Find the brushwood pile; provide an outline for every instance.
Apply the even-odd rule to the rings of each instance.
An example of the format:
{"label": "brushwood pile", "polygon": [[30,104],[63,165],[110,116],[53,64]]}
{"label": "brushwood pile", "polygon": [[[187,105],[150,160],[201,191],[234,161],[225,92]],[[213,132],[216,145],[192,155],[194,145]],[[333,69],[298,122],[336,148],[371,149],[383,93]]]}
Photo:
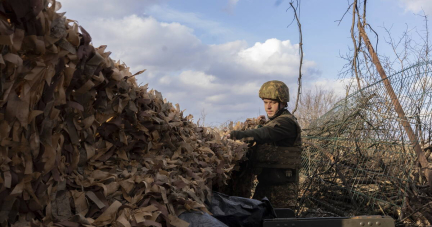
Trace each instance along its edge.
{"label": "brushwood pile", "polygon": [[145,86],[138,86],[135,77],[141,73],[132,74],[127,66],[110,58],[105,46],[92,47],[90,34],[73,20],[67,19],[63,13],[57,13],[62,5],[54,0],[5,0],[0,2],[0,66],[1,70],[0,91],[0,226],[107,226],[189,226],[177,216],[183,212],[196,210],[207,212],[204,201],[210,198],[213,185],[222,185],[226,183],[234,166],[246,153],[245,143],[222,139],[219,133],[192,123],[192,115],[186,116],[179,106],[164,100],[162,94]]}

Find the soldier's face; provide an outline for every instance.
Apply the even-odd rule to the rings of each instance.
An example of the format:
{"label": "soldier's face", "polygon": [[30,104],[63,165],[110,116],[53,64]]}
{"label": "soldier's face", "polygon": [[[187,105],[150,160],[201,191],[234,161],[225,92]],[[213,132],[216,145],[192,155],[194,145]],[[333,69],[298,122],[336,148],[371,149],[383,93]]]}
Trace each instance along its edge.
{"label": "soldier's face", "polygon": [[263,99],[264,105],[265,110],[268,116],[269,117],[271,117],[278,111],[279,107],[279,102],[274,100],[268,99]]}

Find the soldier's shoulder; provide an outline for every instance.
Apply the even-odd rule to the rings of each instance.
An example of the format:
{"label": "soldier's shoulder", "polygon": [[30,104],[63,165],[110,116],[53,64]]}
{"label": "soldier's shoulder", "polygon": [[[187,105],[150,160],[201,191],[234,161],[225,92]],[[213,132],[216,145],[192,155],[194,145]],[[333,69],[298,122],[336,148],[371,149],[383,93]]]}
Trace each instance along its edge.
{"label": "soldier's shoulder", "polygon": [[293,115],[289,114],[281,114],[281,115],[271,121],[266,124],[266,126],[273,126],[273,127],[277,125],[282,126],[282,125],[291,126],[295,126],[297,121],[295,117]]}
{"label": "soldier's shoulder", "polygon": [[280,116],[275,119],[276,120],[283,122],[291,123],[291,122],[295,123],[297,122],[297,118],[292,114],[288,111],[283,112]]}

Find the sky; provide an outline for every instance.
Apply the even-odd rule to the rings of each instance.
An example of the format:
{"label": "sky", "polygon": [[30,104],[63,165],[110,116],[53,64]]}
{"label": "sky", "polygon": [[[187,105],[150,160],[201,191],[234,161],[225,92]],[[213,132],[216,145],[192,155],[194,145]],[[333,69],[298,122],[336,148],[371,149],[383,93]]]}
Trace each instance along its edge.
{"label": "sky", "polygon": [[[133,73],[146,69],[144,73],[137,77],[138,83],[143,85],[148,83],[150,88],[160,91],[169,102],[179,104],[186,114],[192,114],[195,120],[205,117],[205,126],[217,126],[228,121],[243,121],[247,118],[265,114],[262,102],[258,96],[258,90],[263,83],[270,80],[280,80],[286,83],[290,90],[291,99],[289,105],[294,105],[297,88],[299,57],[299,35],[297,25],[291,22],[293,18],[293,11],[289,9],[289,0],[112,0],[61,0],[62,8],[57,12],[66,12],[65,16],[75,21],[91,34],[93,46],[108,45],[107,50],[112,52],[111,58],[125,63]],[[350,79],[338,76],[347,62],[340,57],[347,54],[352,46],[350,34],[351,19],[352,15],[348,12],[340,23],[339,22],[351,1],[343,0],[324,1],[320,0],[302,0],[300,6],[300,21],[302,25],[304,55],[302,89],[308,90],[318,86],[342,95]],[[369,23],[379,35],[378,54],[390,54],[391,50],[386,43],[386,34],[384,28],[390,29],[393,37],[399,37],[408,26],[411,33],[419,34],[425,31],[423,18],[417,15],[423,12],[427,15],[432,15],[432,0],[375,0],[368,2],[367,18]]]}

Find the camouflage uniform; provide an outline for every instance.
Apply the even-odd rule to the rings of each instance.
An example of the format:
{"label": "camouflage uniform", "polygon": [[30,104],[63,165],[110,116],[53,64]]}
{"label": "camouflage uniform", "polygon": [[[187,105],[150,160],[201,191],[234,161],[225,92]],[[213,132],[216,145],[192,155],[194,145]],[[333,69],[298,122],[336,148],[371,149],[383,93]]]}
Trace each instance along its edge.
{"label": "camouflage uniform", "polygon": [[[295,208],[298,194],[298,190],[299,172],[301,160],[301,129],[295,117],[287,109],[280,109],[265,125],[256,129],[241,131],[232,131],[231,136],[236,139],[252,137],[257,144],[250,151],[249,163],[254,173],[258,175],[259,182],[254,195],[254,199],[261,199],[265,196],[268,197],[273,206],[279,208]],[[259,93],[262,99],[266,98],[277,100],[282,103],[289,101],[288,89],[284,83],[279,81],[269,81],[262,86]],[[250,187],[248,184],[244,186]]]}

